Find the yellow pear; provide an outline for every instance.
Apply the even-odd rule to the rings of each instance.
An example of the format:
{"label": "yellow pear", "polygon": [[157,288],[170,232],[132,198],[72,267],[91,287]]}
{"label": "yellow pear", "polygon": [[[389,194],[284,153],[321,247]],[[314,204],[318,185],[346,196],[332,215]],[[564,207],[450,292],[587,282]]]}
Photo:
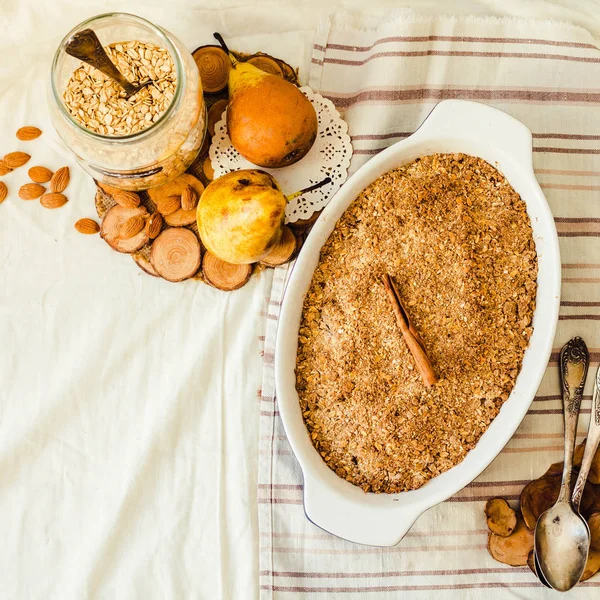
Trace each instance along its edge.
{"label": "yellow pear", "polygon": [[286,198],[272,176],[262,170],[240,170],[225,175],[211,182],[203,192],[197,208],[197,219],[199,234],[204,245],[212,254],[229,263],[244,264],[256,262],[266,255],[271,247],[279,241],[285,216]]}
{"label": "yellow pear", "polygon": [[274,245],[280,241],[285,217],[285,212],[287,201],[331,183],[331,177],[326,177],[322,180],[292,194],[284,195],[275,179],[267,172],[256,169],[234,171],[224,175],[211,182],[202,193],[197,208],[197,224],[200,237],[207,250],[222,260],[234,264],[249,264],[260,260],[267,255]]}
{"label": "yellow pear", "polygon": [[287,166],[296,162],[306,155],[316,139],[318,124],[316,113],[312,104],[302,92],[293,84],[278,76],[267,73],[247,62],[239,62],[229,51],[220,34],[214,34],[232,60],[232,67],[229,73],[229,101],[227,113],[227,126],[231,142],[241,155],[254,164],[269,168],[277,168]]}

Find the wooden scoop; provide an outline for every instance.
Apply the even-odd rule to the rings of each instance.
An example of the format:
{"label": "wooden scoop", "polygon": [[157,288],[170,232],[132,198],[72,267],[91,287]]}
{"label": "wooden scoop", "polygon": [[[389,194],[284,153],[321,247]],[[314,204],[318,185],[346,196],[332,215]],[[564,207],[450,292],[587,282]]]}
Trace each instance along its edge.
{"label": "wooden scoop", "polygon": [[94,31],[90,29],[84,29],[71,37],[67,43],[65,49],[66,53],[94,67],[112,79],[125,90],[126,98],[130,97],[153,81],[149,81],[141,85],[135,85],[128,81],[120,72],[107,55],[100,41]]}

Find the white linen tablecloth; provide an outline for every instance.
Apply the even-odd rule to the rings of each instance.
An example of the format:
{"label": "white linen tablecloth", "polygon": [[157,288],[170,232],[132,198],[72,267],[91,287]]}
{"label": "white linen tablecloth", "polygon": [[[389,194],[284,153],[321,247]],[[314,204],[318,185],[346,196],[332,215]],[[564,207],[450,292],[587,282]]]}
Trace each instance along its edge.
{"label": "white linen tablecloth", "polygon": [[[0,599],[11,599],[166,598],[248,599],[258,597],[257,461],[260,366],[257,340],[264,328],[263,312],[273,276],[267,271],[240,291],[227,295],[195,282],[172,285],[144,275],[128,257],[113,252],[97,237],[79,235],[72,227],[77,218],[93,215],[93,184],[52,133],[46,107],[46,86],[52,55],[62,36],[75,24],[92,15],[115,10],[133,12],[166,27],[191,48],[212,41],[212,31],[219,30],[237,50],[270,52],[301,68],[301,78],[306,81],[315,26],[322,13],[362,2],[275,0],[251,3],[240,0],[120,0],[93,0],[77,3],[67,0],[0,0],[0,155],[21,148],[34,156],[28,166],[2,178],[10,189],[9,197],[0,207],[0,532]],[[493,0],[467,1],[406,0],[402,3],[428,13],[519,15],[572,20],[600,35],[600,7],[596,1]],[[15,195],[34,163],[54,169],[69,164],[72,174],[67,207],[47,212],[36,202],[23,202]],[[27,145],[13,137],[18,126],[39,125],[45,134]],[[397,2],[376,2],[368,4],[393,7]]]}

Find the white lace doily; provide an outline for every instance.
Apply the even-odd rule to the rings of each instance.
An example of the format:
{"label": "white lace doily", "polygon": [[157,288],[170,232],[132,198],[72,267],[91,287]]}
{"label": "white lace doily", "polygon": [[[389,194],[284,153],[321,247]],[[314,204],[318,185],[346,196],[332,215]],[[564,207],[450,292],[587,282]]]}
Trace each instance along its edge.
{"label": "white lace doily", "polygon": [[[296,198],[289,202],[286,209],[286,222],[294,222],[300,219],[308,219],[317,211],[322,210],[347,178],[347,173],[353,151],[347,125],[338,112],[331,101],[314,92],[307,86],[299,88],[313,104],[318,118],[318,134],[314,144],[306,156],[293,165],[277,169],[266,169],[258,167],[272,174],[285,194],[289,194],[319,182],[327,176],[331,177],[332,182]],[[209,153],[215,178],[236,170],[257,167],[242,157],[232,145],[227,131],[226,120],[226,112],[216,126]]]}

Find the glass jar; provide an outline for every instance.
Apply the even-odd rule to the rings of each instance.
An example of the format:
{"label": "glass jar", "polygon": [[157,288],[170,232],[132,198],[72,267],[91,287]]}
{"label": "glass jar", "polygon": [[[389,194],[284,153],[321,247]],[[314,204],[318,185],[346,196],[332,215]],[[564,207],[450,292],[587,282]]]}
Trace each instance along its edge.
{"label": "glass jar", "polygon": [[[81,166],[98,182],[128,190],[141,190],[157,186],[175,178],[189,167],[199,152],[206,132],[206,111],[199,73],[191,54],[180,41],[168,32],[139,17],[123,13],[111,13],[97,16],[82,22],[66,35],[56,52],[52,66],[50,90],[50,107],[53,124],[59,135],[76,157]],[[120,136],[103,135],[85,127],[72,116],[65,104],[64,93],[73,73],[82,63],[65,52],[66,43],[75,34],[87,28],[94,30],[104,47],[114,43],[136,41],[154,44],[168,51],[174,63],[177,79],[173,99],[162,115],[147,128],[132,134]]]}

